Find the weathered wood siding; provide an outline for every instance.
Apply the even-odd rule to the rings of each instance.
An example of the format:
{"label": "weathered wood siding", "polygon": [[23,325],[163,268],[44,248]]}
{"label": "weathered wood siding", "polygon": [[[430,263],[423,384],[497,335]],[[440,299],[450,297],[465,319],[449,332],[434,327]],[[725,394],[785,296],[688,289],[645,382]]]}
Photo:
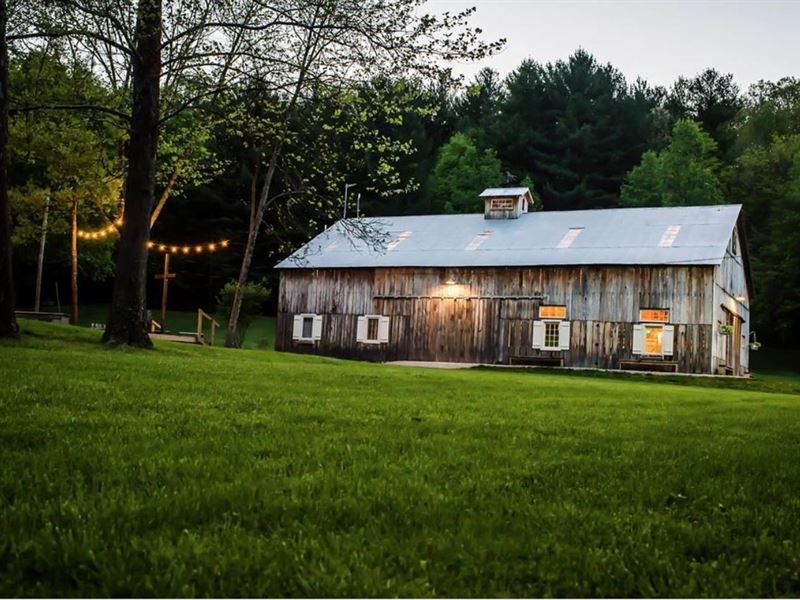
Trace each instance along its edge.
{"label": "weathered wood siding", "polygon": [[[345,269],[329,270],[286,270],[281,272],[276,349],[376,360],[422,360],[497,363],[523,357],[549,356],[563,357],[565,365],[617,369],[620,360],[631,359],[632,330],[640,308],[669,308],[675,335],[673,359],[682,371],[699,373],[711,371],[714,271],[712,267],[575,267],[451,269],[439,268]],[[566,305],[571,328],[570,350],[556,353],[532,349],[532,324],[542,303]],[[364,313],[391,316],[389,344],[367,345],[356,343],[356,318]],[[292,318],[299,313],[324,314],[322,340],[316,345],[292,341]]]}
{"label": "weathered wood siding", "polygon": [[[750,300],[741,238],[737,227],[733,232],[721,265],[714,268],[714,288],[713,299],[714,321],[712,352],[712,371],[717,372],[720,367],[728,366],[727,356],[728,344],[736,344],[740,355],[737,375],[742,375],[749,370]],[[741,319],[741,334],[736,340],[731,336],[722,336],[719,331],[720,326],[726,322],[726,310]]]}

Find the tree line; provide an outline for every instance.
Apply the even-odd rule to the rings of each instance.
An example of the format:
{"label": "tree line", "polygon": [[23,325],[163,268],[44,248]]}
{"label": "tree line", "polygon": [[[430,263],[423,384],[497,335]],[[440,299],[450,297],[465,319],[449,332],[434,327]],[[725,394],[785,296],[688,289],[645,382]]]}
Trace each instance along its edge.
{"label": "tree line", "polygon": [[[600,63],[586,50],[549,64],[527,59],[506,77],[486,68],[464,86],[445,68],[448,58],[481,59],[503,43],[482,41],[464,13],[436,21],[416,14],[420,2],[407,0],[352,6],[346,0],[271,4],[262,0],[215,3],[140,0],[129,14],[117,11],[118,1],[56,2],[61,12],[34,13],[10,36],[8,177],[16,265],[33,265],[39,251],[45,202],[50,202],[51,262],[70,263],[73,223],[90,229],[124,216],[118,245],[111,238],[80,246],[79,277],[102,279],[116,273],[109,342],[147,345],[142,316],[149,235],[181,242],[207,231],[232,239],[231,258],[214,257],[218,289],[232,278],[240,291],[246,282],[270,276],[273,263],[343,215],[343,185],[352,184],[350,214],[371,215],[480,211],[477,195],[484,187],[511,184],[532,187],[539,210],[743,203],[754,280],[753,327],[763,342],[788,346],[798,323],[800,220],[800,81],[791,77],[740,89],[731,75],[708,69],[665,88],[627,79],[613,65]],[[157,85],[138,89],[132,83],[141,73],[148,34],[161,36]],[[154,139],[142,139],[133,115],[141,102]],[[234,293],[228,343],[236,344],[236,298]],[[356,229],[353,234],[368,237],[375,233]],[[186,260],[203,270],[197,256]],[[133,157],[141,143],[141,165]]]}

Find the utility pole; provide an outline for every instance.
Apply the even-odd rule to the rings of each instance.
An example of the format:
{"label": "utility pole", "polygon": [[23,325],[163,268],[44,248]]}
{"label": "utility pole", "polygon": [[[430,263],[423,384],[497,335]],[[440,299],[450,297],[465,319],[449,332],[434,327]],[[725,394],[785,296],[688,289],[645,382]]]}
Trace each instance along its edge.
{"label": "utility pole", "polygon": [[50,198],[48,194],[45,199],[39,250],[37,264],[37,271],[35,293],[34,312],[40,312],[43,265],[47,233]]}
{"label": "utility pole", "polygon": [[345,183],[344,195],[344,199],[343,218],[347,218],[348,195],[349,188],[356,187],[357,184],[353,183]]}

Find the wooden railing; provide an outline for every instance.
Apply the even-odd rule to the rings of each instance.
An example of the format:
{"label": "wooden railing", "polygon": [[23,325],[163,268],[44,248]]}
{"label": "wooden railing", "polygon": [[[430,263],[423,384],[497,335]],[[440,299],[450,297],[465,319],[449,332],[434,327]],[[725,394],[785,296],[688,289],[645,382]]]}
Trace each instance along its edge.
{"label": "wooden railing", "polygon": [[216,320],[201,309],[198,308],[197,317],[197,339],[198,343],[205,343],[204,330],[204,320],[207,319],[210,323],[209,345],[213,346],[215,341],[215,336],[216,328],[220,326]]}

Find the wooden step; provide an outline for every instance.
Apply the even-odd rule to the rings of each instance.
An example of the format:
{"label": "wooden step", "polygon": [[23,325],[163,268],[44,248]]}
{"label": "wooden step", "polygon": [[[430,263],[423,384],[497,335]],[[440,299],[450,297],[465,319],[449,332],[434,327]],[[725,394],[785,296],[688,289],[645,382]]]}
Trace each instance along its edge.
{"label": "wooden step", "polygon": [[187,333],[180,332],[175,333],[150,333],[151,339],[161,340],[185,343],[190,343],[203,345],[204,343],[203,338],[198,336],[196,333],[186,332]]}

